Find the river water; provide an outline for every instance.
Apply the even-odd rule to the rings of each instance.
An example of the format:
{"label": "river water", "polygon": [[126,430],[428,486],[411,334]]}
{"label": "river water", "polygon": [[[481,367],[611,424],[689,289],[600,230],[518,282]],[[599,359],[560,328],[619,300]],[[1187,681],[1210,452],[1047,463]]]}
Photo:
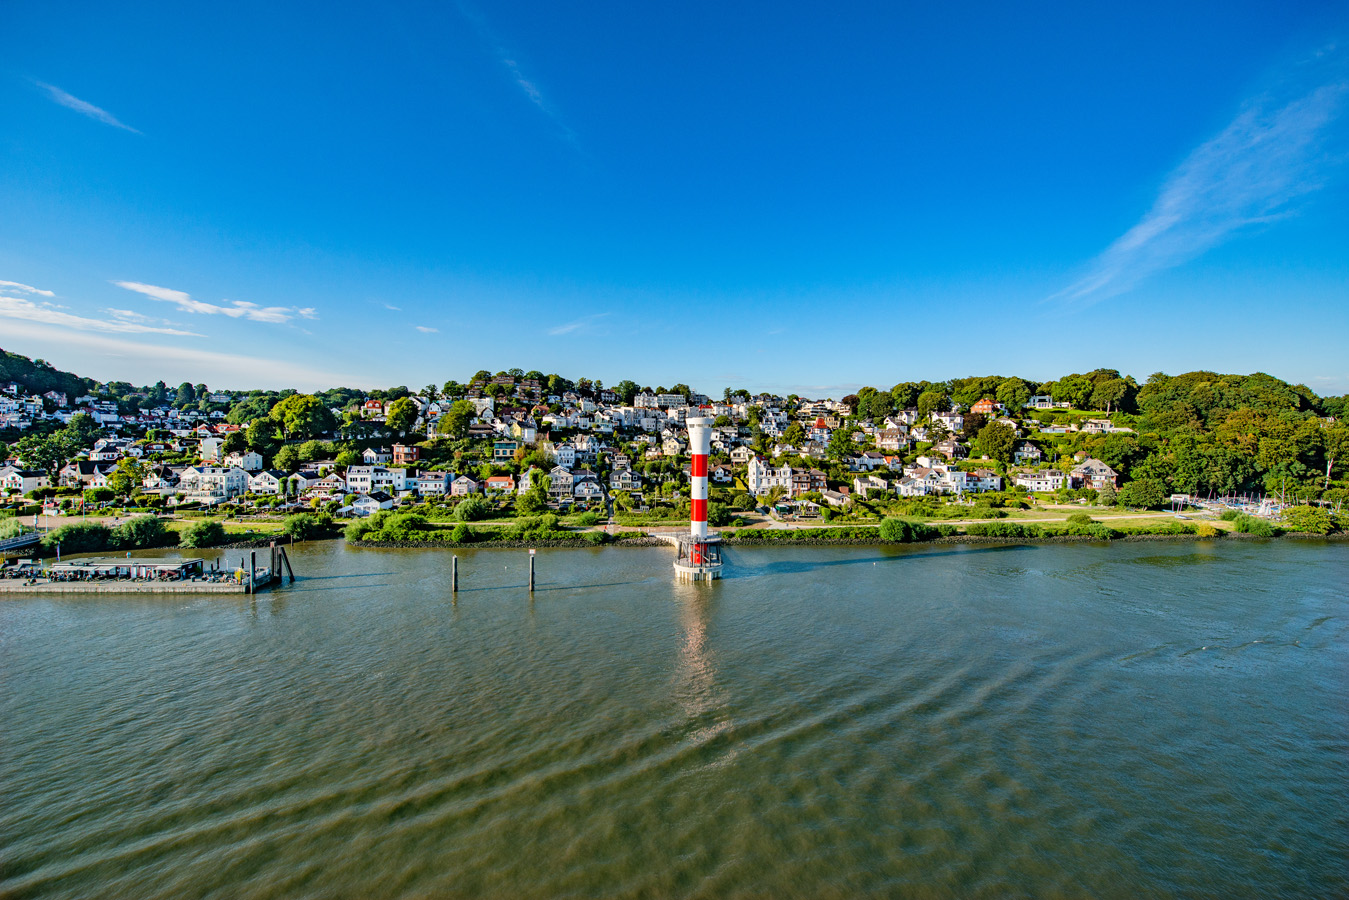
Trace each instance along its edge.
{"label": "river water", "polygon": [[293,548],[299,584],[256,597],[60,596],[0,600],[0,897],[268,898],[591,897],[1328,897],[1349,895],[1349,544],[1282,542],[731,550],[727,579],[711,585],[674,585],[668,549],[541,550],[534,598],[529,598],[523,551],[463,552],[457,602],[449,592],[447,552],[353,549],[334,542]]}

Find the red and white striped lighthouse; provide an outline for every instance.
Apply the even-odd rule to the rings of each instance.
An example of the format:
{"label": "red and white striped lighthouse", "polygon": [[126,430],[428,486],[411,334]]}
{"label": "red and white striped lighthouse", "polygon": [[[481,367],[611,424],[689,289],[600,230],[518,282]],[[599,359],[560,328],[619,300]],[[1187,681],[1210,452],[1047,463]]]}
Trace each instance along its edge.
{"label": "red and white striped lighthouse", "polygon": [[675,564],[676,574],[682,580],[711,580],[719,577],[721,566],[719,538],[708,534],[708,466],[713,418],[691,417],[686,420],[690,441],[691,465],[690,471],[691,491],[690,531],[688,537],[679,540],[679,554]]}
{"label": "red and white striped lighthouse", "polygon": [[690,439],[691,467],[690,475],[691,481],[691,535],[695,540],[705,540],[707,535],[708,471],[708,460],[710,449],[712,418],[688,418],[687,425]]}

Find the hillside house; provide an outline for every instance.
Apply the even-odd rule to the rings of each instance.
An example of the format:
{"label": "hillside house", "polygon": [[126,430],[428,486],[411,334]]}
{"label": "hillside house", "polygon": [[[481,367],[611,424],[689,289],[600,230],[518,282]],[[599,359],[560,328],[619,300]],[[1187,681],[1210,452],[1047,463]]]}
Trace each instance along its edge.
{"label": "hillside house", "polygon": [[1100,490],[1108,485],[1112,487],[1118,486],[1118,474],[1110,467],[1103,462],[1093,458],[1088,458],[1071,470],[1070,475],[1074,487],[1082,486]]}

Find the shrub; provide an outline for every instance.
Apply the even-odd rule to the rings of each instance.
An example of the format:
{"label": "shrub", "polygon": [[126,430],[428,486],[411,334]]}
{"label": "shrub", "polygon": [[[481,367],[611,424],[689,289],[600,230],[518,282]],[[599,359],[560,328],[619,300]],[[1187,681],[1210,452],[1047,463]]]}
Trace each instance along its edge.
{"label": "shrub", "polygon": [[319,520],[315,515],[307,513],[302,513],[289,516],[284,520],[283,533],[297,541],[312,540],[321,536],[324,530]]}
{"label": "shrub", "polygon": [[1034,538],[1043,536],[1044,532],[1038,525],[1012,522],[983,522],[967,526],[966,533],[973,536],[1024,538]]}
{"label": "shrub", "polygon": [[155,516],[138,516],[118,526],[111,531],[109,541],[110,545],[123,549],[144,549],[162,546],[169,542],[169,532],[162,520]]}
{"label": "shrub", "polygon": [[108,549],[111,532],[105,525],[91,522],[80,522],[65,525],[44,536],[41,546],[50,550],[59,545],[64,553],[93,552]]}
{"label": "shrub", "polygon": [[1207,538],[1215,538],[1221,536],[1222,531],[1210,523],[1202,522],[1197,525],[1196,532],[1200,537]]}
{"label": "shrub", "polygon": [[728,507],[724,504],[716,502],[712,502],[708,504],[707,516],[709,525],[716,527],[726,526],[729,522],[731,518],[731,513]]}
{"label": "shrub", "polygon": [[22,523],[19,519],[12,517],[0,519],[0,540],[12,538],[24,533],[25,529]]}
{"label": "shrub", "polygon": [[461,523],[456,525],[451,534],[451,540],[456,543],[470,543],[473,539],[473,532],[465,524]]}
{"label": "shrub", "polygon": [[599,523],[599,515],[592,511],[587,511],[578,517],[578,524],[584,527],[592,527]]}
{"label": "shrub", "polygon": [[1282,520],[1285,527],[1292,531],[1325,535],[1330,533],[1335,527],[1330,513],[1323,509],[1310,506],[1296,506],[1283,511]]}
{"label": "shrub", "polygon": [[1071,515],[1067,518],[1068,525],[1081,525],[1083,526],[1092,524],[1096,521],[1090,515],[1084,512],[1078,512]]}
{"label": "shrub", "polygon": [[754,497],[747,493],[739,493],[733,500],[731,505],[735,509],[745,511],[754,509],[757,505]]}
{"label": "shrub", "polygon": [[888,517],[883,520],[877,532],[881,539],[890,542],[910,542],[929,539],[939,534],[939,530],[921,523],[899,518]]}
{"label": "shrub", "polygon": [[1261,537],[1272,537],[1276,534],[1274,527],[1266,520],[1246,515],[1240,515],[1233,519],[1236,531]]}
{"label": "shrub", "polygon": [[534,513],[541,512],[547,509],[547,496],[541,489],[531,488],[519,497],[516,503],[517,510],[523,513]]}
{"label": "shrub", "polygon": [[1237,510],[1228,508],[1222,511],[1219,516],[1220,519],[1226,521],[1234,521],[1241,515]]}
{"label": "shrub", "polygon": [[379,523],[378,531],[368,536],[367,539],[376,540],[401,541],[422,540],[427,539],[428,522],[424,516],[413,512],[403,512],[390,515]]}
{"label": "shrub", "polygon": [[370,523],[365,520],[356,520],[347,525],[344,531],[344,538],[348,541],[359,541],[364,539],[371,529]]}
{"label": "shrub", "polygon": [[487,518],[491,511],[491,506],[485,499],[479,496],[470,496],[459,502],[455,508],[455,518],[461,522],[468,522],[477,521]]}
{"label": "shrub", "polygon": [[227,535],[223,526],[220,522],[209,520],[203,520],[190,526],[182,532],[180,539],[179,546],[185,548],[201,548],[214,546],[225,543],[227,539]]}
{"label": "shrub", "polygon": [[510,534],[508,539],[521,540],[544,540],[557,539],[569,536],[566,532],[558,530],[558,519],[556,515],[550,514],[540,516],[520,519]]}
{"label": "shrub", "polygon": [[590,543],[598,545],[605,543],[609,536],[603,532],[587,532],[582,536]]}
{"label": "shrub", "polygon": [[1164,483],[1158,479],[1152,478],[1142,478],[1130,482],[1118,490],[1118,501],[1120,505],[1128,507],[1151,508],[1158,508],[1165,502],[1167,495]]}

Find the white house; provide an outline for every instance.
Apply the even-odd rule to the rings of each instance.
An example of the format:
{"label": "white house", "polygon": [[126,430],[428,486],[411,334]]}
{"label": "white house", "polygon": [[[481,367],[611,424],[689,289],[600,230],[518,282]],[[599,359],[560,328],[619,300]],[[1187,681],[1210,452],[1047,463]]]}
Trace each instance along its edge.
{"label": "white house", "polygon": [[205,437],[201,440],[199,449],[200,457],[203,461],[219,461],[224,441],[222,438],[212,436],[210,437]]}
{"label": "white house", "polygon": [[47,487],[49,480],[47,474],[39,470],[22,469],[14,466],[7,466],[0,469],[0,488],[23,493]]}
{"label": "white house", "polygon": [[419,496],[444,496],[449,492],[450,478],[450,472],[424,472],[416,478],[416,489]]}
{"label": "white house", "polygon": [[185,469],[180,479],[180,487],[184,492],[188,501],[211,504],[230,499],[243,493],[249,488],[249,474],[239,467],[215,466],[194,466]]}
{"label": "white house", "polygon": [[249,491],[256,494],[276,495],[282,493],[286,477],[285,473],[278,470],[263,470],[249,477]]}
{"label": "white house", "polygon": [[756,496],[763,496],[767,494],[775,487],[781,487],[790,494],[792,487],[792,471],[790,466],[771,467],[755,456],[749,462],[747,474],[747,485],[750,492]]}
{"label": "white house", "polygon": [[1063,472],[1051,469],[1046,471],[1025,473],[1017,475],[1014,483],[1018,486],[1024,487],[1031,492],[1051,492],[1057,490],[1065,485],[1065,476]]}
{"label": "white house", "polygon": [[225,466],[235,466],[251,473],[261,471],[263,467],[263,457],[255,451],[249,450],[241,452],[236,451],[225,456],[224,462]]}
{"label": "white house", "polygon": [[853,490],[855,495],[865,499],[872,490],[883,493],[888,492],[889,486],[882,478],[868,474],[856,476],[853,481]]}
{"label": "white house", "polygon": [[355,513],[362,516],[368,516],[380,510],[393,508],[393,498],[383,492],[376,492],[359,497],[352,505],[352,509]]}
{"label": "white house", "polygon": [[574,467],[576,463],[576,448],[570,444],[562,443],[555,446],[553,452],[554,459],[558,466],[568,470]]}

